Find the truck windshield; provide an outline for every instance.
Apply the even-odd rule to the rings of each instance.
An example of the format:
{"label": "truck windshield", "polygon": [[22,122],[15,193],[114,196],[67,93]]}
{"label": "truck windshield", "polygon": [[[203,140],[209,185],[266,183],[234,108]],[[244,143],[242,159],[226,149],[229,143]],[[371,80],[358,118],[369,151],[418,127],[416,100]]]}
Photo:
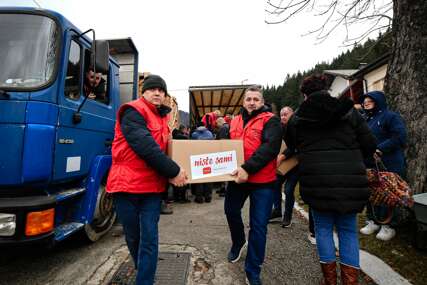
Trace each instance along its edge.
{"label": "truck windshield", "polygon": [[54,73],[57,54],[58,41],[57,37],[58,33],[58,29],[56,23],[51,19],[45,16],[28,14],[1,14],[0,19],[0,89],[6,88],[10,90],[33,89],[41,86],[45,84],[50,80]]}

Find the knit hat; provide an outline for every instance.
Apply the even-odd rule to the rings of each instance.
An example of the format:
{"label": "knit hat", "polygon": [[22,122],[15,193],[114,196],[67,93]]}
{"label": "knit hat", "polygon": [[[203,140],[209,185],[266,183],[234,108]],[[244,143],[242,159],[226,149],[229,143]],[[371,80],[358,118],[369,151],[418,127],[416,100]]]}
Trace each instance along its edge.
{"label": "knit hat", "polygon": [[160,76],[152,74],[153,75],[150,75],[144,79],[142,89],[142,95],[147,89],[159,88],[165,92],[166,95],[167,93],[167,86],[165,81]]}

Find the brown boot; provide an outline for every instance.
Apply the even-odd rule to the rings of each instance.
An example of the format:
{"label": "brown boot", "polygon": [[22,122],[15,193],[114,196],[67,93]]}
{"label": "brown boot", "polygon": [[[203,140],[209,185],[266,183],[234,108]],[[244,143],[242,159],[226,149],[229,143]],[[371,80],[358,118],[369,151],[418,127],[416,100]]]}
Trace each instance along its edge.
{"label": "brown boot", "polygon": [[323,277],[324,277],[321,282],[321,285],[336,285],[337,283],[337,279],[336,262],[331,262],[333,263],[321,263],[321,268],[323,273]]}
{"label": "brown boot", "polygon": [[359,285],[358,276],[359,278],[359,271],[361,271],[357,268],[346,265],[341,263],[340,265],[341,271],[341,280],[342,285]]}

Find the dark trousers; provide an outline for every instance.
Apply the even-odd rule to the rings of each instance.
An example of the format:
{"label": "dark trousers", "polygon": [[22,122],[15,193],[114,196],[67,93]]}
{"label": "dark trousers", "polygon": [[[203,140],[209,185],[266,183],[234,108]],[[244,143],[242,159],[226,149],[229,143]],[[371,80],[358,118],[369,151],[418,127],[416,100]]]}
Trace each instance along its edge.
{"label": "dark trousers", "polygon": [[[377,224],[377,220],[379,222],[384,221],[388,218],[389,208],[385,205],[372,206],[369,200],[366,206],[366,215],[368,220],[372,220],[376,222]],[[392,212],[392,218],[390,222],[386,225],[392,226],[395,226],[399,224],[399,213],[398,209],[394,209]]]}
{"label": "dark trousers", "polygon": [[211,198],[212,196],[212,190],[213,186],[212,183],[202,183],[198,184],[194,184],[194,192],[195,196],[207,198]]}
{"label": "dark trousers", "polygon": [[283,183],[285,182],[285,206],[284,217],[288,217],[290,221],[292,219],[293,207],[294,207],[295,199],[294,192],[299,178],[297,169],[294,168],[285,175],[277,175],[276,185],[274,193],[274,197],[273,208],[281,211],[282,213],[282,195],[281,191]]}
{"label": "dark trousers", "polygon": [[162,196],[161,194],[137,194],[117,193],[113,196],[116,211],[119,219],[122,224],[127,245],[137,270],[136,285],[153,285],[154,281],[157,264],[158,254],[158,226]]}
{"label": "dark trousers", "polygon": [[186,191],[188,187],[188,186],[179,187],[175,186],[173,186],[173,192],[174,200],[177,201],[185,200],[187,198],[186,195]]}
{"label": "dark trousers", "polygon": [[234,183],[229,183],[225,197],[224,208],[230,231],[233,245],[242,245],[246,240],[245,236],[244,225],[242,220],[241,211],[248,196],[250,200],[250,226],[248,244],[248,250],[245,263],[245,267],[246,275],[251,279],[255,279],[259,278],[261,268],[265,255],[267,229],[267,225],[270,217],[273,199],[273,188],[260,188],[252,190],[243,189]]}
{"label": "dark trousers", "polygon": [[282,212],[282,186],[285,181],[285,176],[281,175],[277,175],[273,196],[273,208],[276,210],[280,211],[281,214]]}

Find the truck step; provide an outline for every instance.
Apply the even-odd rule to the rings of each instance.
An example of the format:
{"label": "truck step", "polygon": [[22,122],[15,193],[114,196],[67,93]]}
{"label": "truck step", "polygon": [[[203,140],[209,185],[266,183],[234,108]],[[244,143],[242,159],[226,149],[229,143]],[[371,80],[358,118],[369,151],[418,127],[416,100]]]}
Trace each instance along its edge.
{"label": "truck step", "polygon": [[76,196],[81,194],[85,192],[86,190],[86,188],[82,187],[78,188],[74,188],[65,190],[60,192],[55,195],[57,203],[58,202],[60,202]]}
{"label": "truck step", "polygon": [[60,241],[64,239],[77,231],[84,227],[84,224],[82,223],[75,222],[72,222],[64,224],[57,226],[54,231],[55,233],[55,239],[56,241]]}

